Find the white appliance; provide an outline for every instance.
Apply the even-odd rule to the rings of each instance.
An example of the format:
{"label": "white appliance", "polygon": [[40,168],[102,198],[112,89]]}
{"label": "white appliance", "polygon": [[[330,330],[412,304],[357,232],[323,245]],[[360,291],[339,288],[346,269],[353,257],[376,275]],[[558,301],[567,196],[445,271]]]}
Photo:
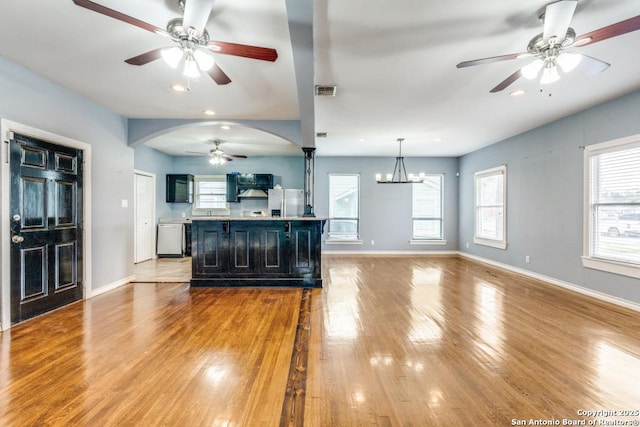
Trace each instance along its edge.
{"label": "white appliance", "polygon": [[178,219],[170,218],[160,218],[159,220],[157,238],[157,253],[158,257],[183,257],[185,252],[186,244],[186,240],[184,222]]}
{"label": "white appliance", "polygon": [[304,211],[304,191],[300,189],[291,189],[276,188],[268,190],[268,215],[272,216],[273,210],[280,210],[281,217],[299,217],[303,215]]}

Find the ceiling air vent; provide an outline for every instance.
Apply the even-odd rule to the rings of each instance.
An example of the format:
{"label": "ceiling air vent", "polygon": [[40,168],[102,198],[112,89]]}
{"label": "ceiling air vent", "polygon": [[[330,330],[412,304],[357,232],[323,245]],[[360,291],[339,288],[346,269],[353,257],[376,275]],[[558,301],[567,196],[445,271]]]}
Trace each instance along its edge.
{"label": "ceiling air vent", "polygon": [[315,95],[318,96],[335,96],[336,94],[337,86],[331,85],[316,85],[315,88]]}
{"label": "ceiling air vent", "polygon": [[326,138],[327,136],[327,132],[317,132],[316,135],[316,137],[321,138]]}

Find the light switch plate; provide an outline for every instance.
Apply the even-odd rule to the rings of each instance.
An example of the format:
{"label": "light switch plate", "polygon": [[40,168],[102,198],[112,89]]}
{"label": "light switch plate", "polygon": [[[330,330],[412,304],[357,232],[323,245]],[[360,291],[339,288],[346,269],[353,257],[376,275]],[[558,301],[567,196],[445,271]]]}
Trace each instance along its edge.
{"label": "light switch plate", "polygon": [[121,201],[121,205],[123,208],[127,208],[128,206],[128,200],[126,199],[122,199]]}

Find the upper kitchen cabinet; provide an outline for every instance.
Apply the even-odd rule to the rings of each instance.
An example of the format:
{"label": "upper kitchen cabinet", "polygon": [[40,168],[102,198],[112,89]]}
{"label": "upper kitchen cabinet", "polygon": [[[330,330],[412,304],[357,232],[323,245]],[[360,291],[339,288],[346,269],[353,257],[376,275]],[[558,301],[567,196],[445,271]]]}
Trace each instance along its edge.
{"label": "upper kitchen cabinet", "polygon": [[189,174],[166,174],[166,203],[193,203],[194,185],[194,176]]}
{"label": "upper kitchen cabinet", "polygon": [[254,174],[244,173],[240,174],[236,173],[237,174],[227,174],[227,202],[236,202],[240,201],[238,196],[245,190],[256,189],[266,191],[274,187],[274,178],[272,174]]}

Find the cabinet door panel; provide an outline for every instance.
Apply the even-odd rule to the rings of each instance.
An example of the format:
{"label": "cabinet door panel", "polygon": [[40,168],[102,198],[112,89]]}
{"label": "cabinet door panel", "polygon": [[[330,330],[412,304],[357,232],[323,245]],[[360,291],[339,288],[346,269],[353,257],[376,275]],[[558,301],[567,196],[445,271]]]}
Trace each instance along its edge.
{"label": "cabinet door panel", "polygon": [[228,242],[228,234],[226,233],[224,223],[198,223],[192,225],[192,245],[194,249],[194,253],[192,259],[192,273],[194,277],[210,274],[226,273],[228,270],[229,247]]}

